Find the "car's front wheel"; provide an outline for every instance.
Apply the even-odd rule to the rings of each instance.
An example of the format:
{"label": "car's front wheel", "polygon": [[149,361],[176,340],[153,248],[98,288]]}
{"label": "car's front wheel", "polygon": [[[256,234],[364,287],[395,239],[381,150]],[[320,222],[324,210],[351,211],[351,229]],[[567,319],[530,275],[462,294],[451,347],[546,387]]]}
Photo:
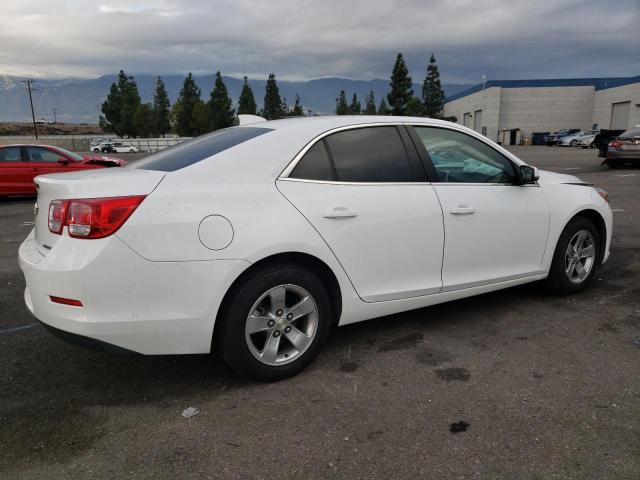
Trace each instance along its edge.
{"label": "car's front wheel", "polygon": [[578,215],[570,221],[563,231],[559,239],[555,250],[549,275],[546,281],[547,287],[553,292],[563,294],[569,294],[577,292],[586,287],[598,267],[598,256],[601,246],[601,240],[597,229],[592,220]]}
{"label": "car's front wheel", "polygon": [[311,363],[318,354],[327,337],[330,328],[332,315],[331,304],[326,287],[317,275],[308,269],[292,263],[278,263],[261,267],[250,273],[225,301],[214,334],[217,349],[228,364],[241,374],[259,381],[275,381],[295,375]]}
{"label": "car's front wheel", "polygon": [[570,142],[570,146],[573,147],[577,146],[577,140],[571,140]]}

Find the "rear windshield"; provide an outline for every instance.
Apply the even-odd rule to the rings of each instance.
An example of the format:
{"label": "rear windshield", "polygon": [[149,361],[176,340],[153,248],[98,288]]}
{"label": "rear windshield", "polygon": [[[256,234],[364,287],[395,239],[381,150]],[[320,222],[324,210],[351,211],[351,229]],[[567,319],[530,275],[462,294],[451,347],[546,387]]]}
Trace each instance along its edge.
{"label": "rear windshield", "polygon": [[134,164],[132,168],[170,172],[175,171],[201,161],[209,157],[271,131],[273,129],[252,127],[233,127],[206,134],[165,149],[153,154]]}
{"label": "rear windshield", "polygon": [[619,138],[633,138],[640,137],[640,128],[634,128],[636,129],[632,129],[628,130],[619,136]]}

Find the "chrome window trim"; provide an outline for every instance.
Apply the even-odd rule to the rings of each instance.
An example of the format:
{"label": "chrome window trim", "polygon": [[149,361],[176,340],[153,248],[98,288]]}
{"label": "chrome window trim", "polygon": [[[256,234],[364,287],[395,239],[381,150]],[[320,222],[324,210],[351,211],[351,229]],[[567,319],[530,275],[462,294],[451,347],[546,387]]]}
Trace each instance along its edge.
{"label": "chrome window trim", "polygon": [[459,124],[445,125],[437,125],[429,123],[413,122],[369,122],[365,123],[336,127],[318,135],[308,142],[294,157],[276,179],[280,180],[338,185],[414,185],[416,184],[465,186],[540,186],[537,182],[534,184],[518,185],[510,183],[476,183],[454,182],[422,182],[418,181],[404,182],[356,182],[334,181],[304,179],[290,178],[289,176],[302,158],[315,144],[331,134],[347,130],[380,126],[402,126],[425,127],[442,128],[466,134],[473,138],[479,140],[514,163],[514,168],[520,165],[528,165],[507,151],[503,152],[495,148],[486,137],[476,133],[478,135],[471,135],[463,128],[456,128]]}

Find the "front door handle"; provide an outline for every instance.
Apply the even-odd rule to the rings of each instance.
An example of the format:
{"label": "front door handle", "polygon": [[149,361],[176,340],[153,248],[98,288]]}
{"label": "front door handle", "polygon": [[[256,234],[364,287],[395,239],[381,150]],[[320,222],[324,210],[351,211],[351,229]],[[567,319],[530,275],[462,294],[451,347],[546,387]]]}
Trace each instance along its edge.
{"label": "front door handle", "polygon": [[458,207],[452,208],[450,209],[450,213],[456,215],[463,215],[474,214],[475,212],[475,208],[467,206],[468,205],[459,205]]}
{"label": "front door handle", "polygon": [[333,207],[332,209],[328,209],[323,212],[323,218],[331,218],[335,219],[340,218],[352,218],[357,216],[356,212],[353,211],[346,207],[338,206],[340,207]]}

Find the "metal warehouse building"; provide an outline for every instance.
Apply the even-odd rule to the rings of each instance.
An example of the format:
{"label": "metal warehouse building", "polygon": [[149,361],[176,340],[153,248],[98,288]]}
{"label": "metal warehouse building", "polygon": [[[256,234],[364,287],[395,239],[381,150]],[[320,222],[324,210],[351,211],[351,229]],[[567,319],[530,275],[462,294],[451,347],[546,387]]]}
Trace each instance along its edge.
{"label": "metal warehouse building", "polygon": [[444,117],[456,117],[456,121],[484,134],[490,139],[509,145],[530,142],[534,132],[552,132],[565,128],[579,128],[584,130],[601,129],[627,129],[640,123],[640,76],[635,77],[489,81],[447,98],[444,108]]}

